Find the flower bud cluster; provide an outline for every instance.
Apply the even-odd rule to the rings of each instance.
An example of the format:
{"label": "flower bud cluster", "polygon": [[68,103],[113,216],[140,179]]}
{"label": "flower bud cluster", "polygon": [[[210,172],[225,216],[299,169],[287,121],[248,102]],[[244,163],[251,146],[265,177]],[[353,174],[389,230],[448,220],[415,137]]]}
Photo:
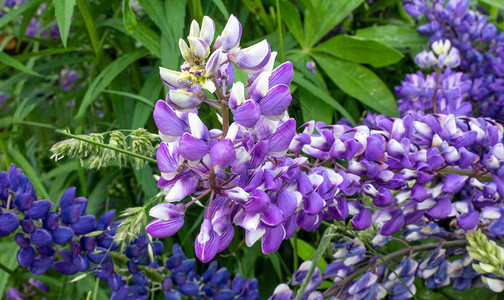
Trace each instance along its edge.
{"label": "flower bud cluster", "polygon": [[472,266],[474,270],[482,275],[481,277],[484,284],[495,292],[502,292],[504,289],[504,248],[497,245],[495,241],[489,240],[485,234],[479,229],[477,231],[473,231],[467,234],[467,239],[470,245],[467,249],[471,258],[475,260]]}

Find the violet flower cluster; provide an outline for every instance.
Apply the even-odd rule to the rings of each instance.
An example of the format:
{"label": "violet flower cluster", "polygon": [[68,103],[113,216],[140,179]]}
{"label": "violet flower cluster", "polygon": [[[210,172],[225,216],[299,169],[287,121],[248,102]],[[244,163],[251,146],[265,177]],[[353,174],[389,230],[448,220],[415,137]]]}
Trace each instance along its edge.
{"label": "violet flower cluster", "polygon": [[[264,41],[245,49],[238,48],[242,27],[233,15],[220,35],[209,53],[214,34],[214,23],[206,16],[201,27],[193,20],[189,37],[190,48],[182,39],[179,46],[185,60],[180,72],[160,68],[161,79],[171,88],[165,101],[158,101],[153,115],[163,141],[157,151],[157,160],[161,175],[157,186],[164,189],[166,202],[153,207],[149,214],[155,218],[145,229],[152,237],[168,237],[183,227],[185,209],[209,194],[204,221],[195,243],[196,256],[206,263],[229,245],[237,225],[245,230],[245,243],[250,246],[260,239],[263,253],[277,251],[283,240],[291,238],[297,227],[309,231],[317,229],[323,220],[348,220],[355,230],[375,229],[382,236],[391,236],[407,225],[449,219],[464,231],[487,225],[493,235],[503,235],[504,222],[500,212],[501,199],[504,195],[503,174],[503,126],[494,120],[464,116],[470,111],[470,104],[463,101],[467,88],[467,80],[462,73],[454,73],[449,69],[441,72],[444,67],[454,68],[461,63],[458,50],[445,40],[432,44],[432,52],[420,53],[416,62],[423,67],[435,67],[438,86],[429,85],[422,90],[415,86],[421,76],[411,77],[412,84],[401,89],[404,104],[413,107],[401,118],[391,118],[381,115],[377,116],[366,126],[332,125],[311,121],[300,126],[302,132],[296,133],[295,120],[289,118],[286,110],[291,100],[288,86],[293,76],[292,65],[287,62],[273,69],[275,54]],[[198,108],[203,102],[221,110],[222,129],[208,129],[198,117]],[[430,102],[439,114],[426,114],[428,98],[442,94],[446,101]],[[249,73],[247,82],[233,82],[234,67]],[[209,99],[202,90],[215,93],[217,100]],[[230,108],[234,122],[229,126],[228,113]],[[184,204],[180,201],[189,196],[193,198]]]}
{"label": "violet flower cluster", "polygon": [[[97,277],[107,282],[112,291],[111,299],[147,299],[152,287],[159,286],[167,299],[181,299],[182,295],[197,296],[201,299],[259,299],[256,280],[243,279],[238,275],[232,281],[226,268],[217,269],[217,264],[213,262],[201,276],[196,273],[195,259],[188,259],[178,245],[174,246],[172,255],[163,266],[159,256],[163,251],[163,244],[158,241],[152,242],[145,234],[141,234],[123,250],[113,240],[120,222],[114,222],[115,210],[110,210],[97,220],[94,215],[86,215],[87,198],[75,197],[75,188],[69,188],[60,199],[58,211],[50,211],[55,204],[49,200],[38,200],[30,180],[12,164],[8,172],[0,172],[0,197],[2,210],[0,214],[0,236],[9,236],[15,232],[14,239],[20,248],[17,253],[17,260],[20,266],[27,268],[33,275],[40,275],[52,269],[62,274],[71,275],[90,271],[90,267]],[[8,295],[14,297],[31,292],[26,288],[23,293],[15,289],[8,290]],[[118,272],[117,262],[127,266],[128,273]]]}
{"label": "violet flower cluster", "polygon": [[504,34],[498,31],[496,26],[490,22],[484,13],[470,9],[470,0],[451,0],[447,1],[441,0],[405,0],[404,8],[412,16],[419,19],[425,17],[427,22],[418,26],[418,32],[430,36],[431,42],[447,40],[460,51],[461,63],[458,69],[464,73],[472,82],[468,95],[470,99],[479,109],[480,113],[484,116],[500,119],[504,118],[504,89],[502,83],[504,79]]}
{"label": "violet flower cluster", "polygon": [[[467,244],[464,234],[460,235],[460,229],[453,231],[448,231],[434,223],[424,223],[420,225],[407,225],[399,236],[404,240],[410,243],[407,247],[391,252],[380,253],[380,257],[373,251],[368,251],[370,246],[382,251],[380,247],[391,241],[390,237],[385,238],[379,234],[372,236],[371,245],[365,245],[363,236],[354,238],[342,236],[332,246],[330,252],[334,260],[327,265],[322,272],[317,266],[301,299],[362,299],[398,299],[412,299],[418,290],[414,283],[416,278],[420,279],[426,287],[432,289],[451,285],[456,290],[465,290],[471,287],[480,287],[482,283],[482,275],[474,270],[472,264],[477,262],[470,256],[465,248]],[[273,300],[294,299],[294,293],[288,284],[280,284],[269,299]],[[296,286],[304,280],[312,263],[306,260],[293,275],[291,285]],[[324,281],[329,281],[333,284],[327,289],[319,289]],[[494,277],[496,286],[504,284],[504,279]],[[425,243],[426,240],[441,240],[441,242]]]}

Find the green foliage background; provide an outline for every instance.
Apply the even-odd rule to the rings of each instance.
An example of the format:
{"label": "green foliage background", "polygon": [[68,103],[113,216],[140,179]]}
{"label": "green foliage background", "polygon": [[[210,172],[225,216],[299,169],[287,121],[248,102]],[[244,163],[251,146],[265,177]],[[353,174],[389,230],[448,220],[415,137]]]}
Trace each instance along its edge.
{"label": "green foliage background", "polygon": [[[187,36],[191,19],[201,22],[203,16],[208,15],[216,21],[216,30],[220,33],[230,13],[236,15],[243,25],[242,45],[246,46],[266,38],[277,53],[277,64],[288,59],[294,63],[296,74],[291,88],[294,100],[289,112],[300,123],[313,119],[331,124],[344,117],[353,123],[359,122],[365,109],[397,117],[397,107],[393,89],[407,74],[415,71],[410,57],[428,46],[427,39],[416,32],[414,21],[404,12],[400,0],[383,0],[371,5],[363,0],[241,0],[138,0],[140,9],[126,1],[108,0],[32,0],[18,9],[9,11],[0,21],[0,91],[8,96],[7,104],[0,110],[0,169],[4,170],[13,162],[31,178],[40,198],[49,198],[57,203],[67,186],[76,185],[78,195],[89,198],[88,214],[100,213],[113,208],[119,212],[129,207],[140,206],[158,193],[153,175],[158,173],[156,165],[148,164],[140,169],[114,166],[97,169],[87,169],[85,160],[65,159],[56,162],[50,158],[50,146],[66,137],[44,124],[76,134],[145,128],[156,134],[156,128],[152,118],[153,104],[163,98],[168,88],[159,80],[158,67],[177,69],[181,63],[177,39]],[[302,233],[290,243],[285,242],[278,253],[262,255],[259,244],[249,248],[243,245],[243,233],[238,232],[227,251],[218,258],[219,264],[245,277],[258,277],[262,295],[269,295],[278,283],[287,281],[300,261],[310,259],[320,239],[320,232]],[[107,286],[88,276],[76,283],[68,282],[73,278],[52,272],[37,278],[51,286],[51,294],[54,299],[82,299],[91,291],[91,299],[105,299],[110,292]],[[0,270],[0,295],[4,294],[7,285],[18,286],[31,276],[26,269],[18,267],[14,259],[17,249],[10,238],[2,238],[0,245],[0,262],[18,274],[15,278]],[[188,256],[194,257],[193,244],[204,210],[192,205],[186,216],[186,226],[174,237],[165,240],[165,249],[171,249],[172,243],[180,243]],[[61,39],[47,39],[25,36],[26,27],[41,3],[47,7],[40,17],[46,30],[56,23],[60,26]],[[74,70],[81,76],[77,84],[83,88],[64,91],[59,84],[61,69]],[[463,299],[452,291],[422,289],[419,282],[419,299]],[[210,108],[202,108],[200,115],[205,123],[217,126],[218,122]],[[310,60],[316,63],[316,74],[305,67]],[[328,263],[321,259],[319,266],[323,267]],[[153,299],[163,299],[159,292]],[[16,47],[6,47],[14,41]],[[245,74],[238,74],[236,78],[244,78]]]}

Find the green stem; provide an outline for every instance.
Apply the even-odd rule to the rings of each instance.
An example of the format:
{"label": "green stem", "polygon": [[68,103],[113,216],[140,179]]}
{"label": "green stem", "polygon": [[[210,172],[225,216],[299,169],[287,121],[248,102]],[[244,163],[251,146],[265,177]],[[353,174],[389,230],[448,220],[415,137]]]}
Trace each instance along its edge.
{"label": "green stem", "polygon": [[281,14],[279,0],[276,0],[277,19],[278,32],[279,36],[280,51],[280,55],[281,63],[285,62],[284,61],[284,47],[283,42],[282,29]]}
{"label": "green stem", "polygon": [[322,256],[325,251],[330,244],[333,232],[336,231],[332,227],[328,227],[325,231],[318,247],[312,258],[310,268],[301,286],[296,295],[295,300],[300,300],[302,297],[313,275],[318,263]]}
{"label": "green stem", "polygon": [[[410,247],[412,248],[403,248],[397,251],[382,257],[381,258],[382,261],[389,261],[403,256],[407,254],[412,250],[414,252],[421,252],[435,249],[440,247],[447,249],[449,248],[464,247],[468,244],[466,240],[454,240],[456,241],[451,241],[431,243],[415,246]],[[364,267],[357,270],[342,280],[342,282],[327,289],[324,293],[324,298],[333,296],[337,294],[338,289],[342,288],[351,281],[355,278],[363,274],[369,270],[370,266],[369,265]]]}
{"label": "green stem", "polygon": [[47,124],[25,121],[19,122],[20,123],[54,130],[56,132],[71,138],[86,142],[94,145],[112,150],[131,156],[156,164],[157,162],[155,159],[133,152],[105,144],[94,141],[86,138],[79,135],[72,134],[64,130],[55,128],[54,126]]}

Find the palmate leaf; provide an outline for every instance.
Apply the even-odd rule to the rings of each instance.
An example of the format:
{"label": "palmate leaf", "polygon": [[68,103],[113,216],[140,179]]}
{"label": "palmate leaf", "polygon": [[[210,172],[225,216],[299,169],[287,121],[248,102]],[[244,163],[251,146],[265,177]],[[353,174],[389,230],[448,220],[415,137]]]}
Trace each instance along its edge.
{"label": "palmate leaf", "polygon": [[[65,48],[67,45],[67,41],[70,30],[70,27],[74,10],[75,5],[77,0],[53,0],[55,7],[55,13],[57,21],[62,42]],[[124,2],[129,2],[128,0]]]}
{"label": "palmate leaf", "polygon": [[370,40],[374,40],[382,43],[391,47],[398,48],[398,49],[410,47],[418,48],[419,47],[425,47],[428,43],[428,37],[417,32],[415,28],[405,26],[389,25],[384,25],[382,26],[375,26],[361,29],[357,29],[356,36]]}
{"label": "palmate leaf", "polygon": [[305,7],[305,47],[311,48],[314,45],[345,18],[355,9],[365,1],[363,0],[304,0],[302,2]]}
{"label": "palmate leaf", "polygon": [[372,40],[367,40],[362,38],[342,35],[338,35],[326,41],[313,49],[315,51],[324,52],[336,57],[353,62],[372,65],[374,67],[382,67],[396,63],[402,59],[403,55],[397,50],[382,43]]}
{"label": "palmate leaf", "polygon": [[340,60],[340,59],[320,54],[313,55],[317,63],[337,86],[346,93],[378,112],[386,115],[394,117],[398,116],[397,104],[392,94],[378,76],[368,69],[358,64]]}

